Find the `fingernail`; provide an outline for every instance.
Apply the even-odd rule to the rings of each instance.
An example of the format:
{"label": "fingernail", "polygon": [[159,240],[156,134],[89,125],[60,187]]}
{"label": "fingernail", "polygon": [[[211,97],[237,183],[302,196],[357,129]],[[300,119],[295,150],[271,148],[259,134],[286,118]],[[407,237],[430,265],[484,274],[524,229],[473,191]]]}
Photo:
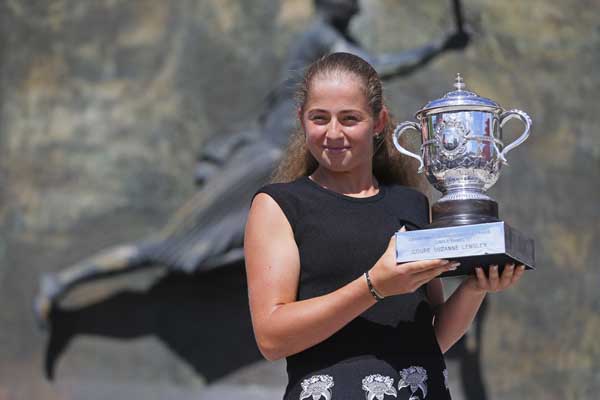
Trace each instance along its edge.
{"label": "fingernail", "polygon": [[525,266],[524,265],[520,265],[519,268],[521,270],[525,270]]}
{"label": "fingernail", "polygon": [[498,265],[491,265],[491,268],[495,270],[499,269],[498,268]]}
{"label": "fingernail", "polygon": [[448,270],[456,270],[459,265],[460,267],[461,263],[459,262],[454,262],[452,263],[448,266]]}
{"label": "fingernail", "polygon": [[441,260],[442,265],[446,265],[447,264],[451,262],[448,260]]}
{"label": "fingernail", "polygon": [[508,267],[510,270],[514,269],[515,265],[514,263],[510,264],[509,265]]}

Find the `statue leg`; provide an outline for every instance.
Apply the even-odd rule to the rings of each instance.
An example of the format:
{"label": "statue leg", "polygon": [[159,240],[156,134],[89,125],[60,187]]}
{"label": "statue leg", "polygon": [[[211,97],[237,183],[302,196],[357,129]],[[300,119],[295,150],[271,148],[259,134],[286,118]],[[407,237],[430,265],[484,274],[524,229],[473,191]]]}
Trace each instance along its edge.
{"label": "statue leg", "polygon": [[103,278],[154,265],[155,264],[146,261],[140,245],[134,243],[112,247],[100,252],[95,255],[57,273],[47,273],[42,275],[39,286],[39,291],[34,301],[34,313],[41,328],[45,328],[51,311],[55,304],[72,289],[82,283]]}

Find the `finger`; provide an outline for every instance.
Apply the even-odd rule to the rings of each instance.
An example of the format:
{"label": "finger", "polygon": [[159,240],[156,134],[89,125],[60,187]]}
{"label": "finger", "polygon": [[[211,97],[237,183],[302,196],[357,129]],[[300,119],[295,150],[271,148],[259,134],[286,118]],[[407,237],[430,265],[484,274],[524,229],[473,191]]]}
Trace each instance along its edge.
{"label": "finger", "polygon": [[499,284],[498,265],[493,264],[495,265],[490,265],[488,274],[489,276],[489,284],[490,290],[495,291],[499,290],[498,289]]}
{"label": "finger", "polygon": [[482,267],[476,267],[475,270],[478,283],[478,286],[483,290],[489,290],[488,282]]}
{"label": "finger", "polygon": [[445,260],[435,259],[433,260],[424,260],[412,262],[401,264],[405,272],[410,274],[414,274],[444,266],[449,266],[451,261]]}
{"label": "finger", "polygon": [[458,266],[460,266],[460,262],[455,261],[448,264],[442,265],[434,269],[421,272],[413,275],[413,278],[416,278],[419,285],[426,283],[438,277],[445,272],[452,271],[456,270]]}
{"label": "finger", "polygon": [[400,229],[399,231],[401,232],[405,232],[406,231],[406,227],[404,224]]}
{"label": "finger", "polygon": [[445,272],[456,269],[456,266],[451,269],[447,266],[441,266],[434,269],[418,273],[413,276],[419,286],[430,281]]}
{"label": "finger", "polygon": [[413,278],[420,280],[426,280],[426,281],[430,280],[444,272],[455,270],[461,263],[455,262],[451,262],[451,263],[438,266],[434,268],[413,274]]}
{"label": "finger", "polygon": [[506,263],[500,279],[500,288],[504,289],[510,286],[514,272],[515,263]]}
{"label": "finger", "polygon": [[524,273],[525,271],[525,266],[521,264],[517,267],[516,268],[511,281],[511,285],[516,284],[520,279]]}
{"label": "finger", "polygon": [[422,276],[418,279],[414,281],[414,287],[415,289],[420,287],[423,285],[428,283],[434,279],[437,279],[443,271],[442,271],[435,274],[430,273],[426,276],[424,275]]}

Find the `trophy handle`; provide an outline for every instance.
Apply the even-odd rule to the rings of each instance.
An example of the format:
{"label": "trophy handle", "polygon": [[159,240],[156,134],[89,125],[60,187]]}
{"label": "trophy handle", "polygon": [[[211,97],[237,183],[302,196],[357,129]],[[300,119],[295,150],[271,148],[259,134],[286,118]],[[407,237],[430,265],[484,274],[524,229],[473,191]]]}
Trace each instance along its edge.
{"label": "trophy handle", "polygon": [[500,128],[502,128],[505,123],[512,119],[516,118],[523,122],[525,126],[524,132],[515,140],[506,146],[499,156],[500,159],[503,164],[507,165],[508,163],[505,156],[509,151],[518,146],[526,140],[530,134],[530,130],[532,123],[531,119],[528,114],[522,111],[517,109],[513,109],[505,112],[500,115]]}
{"label": "trophy handle", "polygon": [[422,173],[424,170],[424,165],[422,157],[405,149],[405,148],[400,145],[399,140],[401,135],[408,129],[413,129],[420,133],[420,127],[417,123],[409,121],[405,121],[396,126],[392,136],[394,145],[398,150],[401,153],[416,159],[419,161],[420,165],[417,173]]}

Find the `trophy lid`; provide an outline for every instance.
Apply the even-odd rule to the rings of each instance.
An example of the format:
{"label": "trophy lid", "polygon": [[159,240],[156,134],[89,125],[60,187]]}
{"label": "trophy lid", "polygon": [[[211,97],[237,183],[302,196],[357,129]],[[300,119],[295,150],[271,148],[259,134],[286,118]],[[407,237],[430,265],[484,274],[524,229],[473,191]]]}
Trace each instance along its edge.
{"label": "trophy lid", "polygon": [[454,84],[456,90],[449,92],[441,98],[431,101],[415,114],[419,117],[432,112],[445,111],[471,110],[490,111],[497,111],[502,109],[497,103],[490,99],[482,97],[471,91],[465,90],[466,86],[463,79],[458,72]]}

